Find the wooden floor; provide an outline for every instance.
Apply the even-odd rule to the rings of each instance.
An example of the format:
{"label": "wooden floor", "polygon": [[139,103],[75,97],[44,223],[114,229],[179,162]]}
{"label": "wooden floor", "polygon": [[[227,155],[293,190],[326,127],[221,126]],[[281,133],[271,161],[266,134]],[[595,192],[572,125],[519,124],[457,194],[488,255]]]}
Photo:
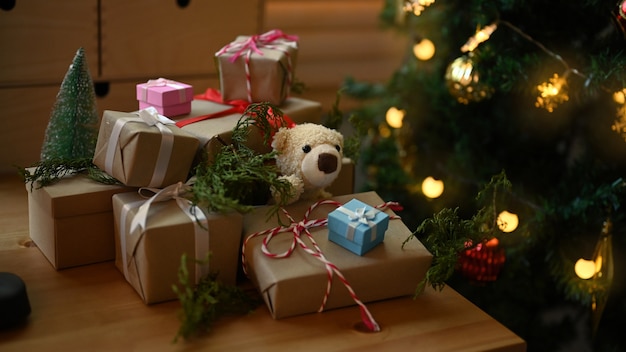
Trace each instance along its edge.
{"label": "wooden floor", "polygon": [[8,249],[24,248],[31,245],[28,226],[28,213],[27,192],[24,184],[16,173],[15,175],[8,174],[0,175],[0,251]]}

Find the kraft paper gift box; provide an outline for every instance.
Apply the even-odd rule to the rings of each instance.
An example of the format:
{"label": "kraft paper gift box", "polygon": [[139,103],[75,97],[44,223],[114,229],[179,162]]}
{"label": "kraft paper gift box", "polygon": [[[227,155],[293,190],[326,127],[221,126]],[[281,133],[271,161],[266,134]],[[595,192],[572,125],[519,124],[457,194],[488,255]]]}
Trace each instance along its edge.
{"label": "kraft paper gift box", "polygon": [[[113,209],[115,225],[115,265],[146,304],[150,304],[178,299],[171,286],[179,283],[178,272],[183,254],[187,254],[187,268],[191,278],[196,281],[209,273],[217,273],[217,280],[232,286],[236,283],[242,225],[242,215],[236,212],[224,214],[206,213],[196,208],[194,214],[186,201],[172,199],[169,193],[175,185],[163,189],[156,201],[151,201],[146,213],[145,227],[131,228],[133,221],[138,221],[142,211],[140,207],[150,201],[137,192],[123,193],[113,196]],[[195,264],[195,259],[204,260],[210,251],[209,261],[207,265]]]}
{"label": "kraft paper gift box", "polygon": [[328,220],[329,240],[337,244],[358,255],[362,255],[369,251],[382,242],[389,223],[389,216],[385,213],[378,210],[356,199],[353,199],[344,205],[334,210],[328,214]]}
{"label": "kraft paper gift box", "polygon": [[199,141],[194,136],[175,126],[174,122],[161,115],[156,114],[154,109],[149,108],[133,113],[129,113],[105,110],[102,119],[93,160],[94,164],[127,186],[142,187],[161,187],[187,180],[193,162],[196,155]]}
{"label": "kraft paper gift box", "polygon": [[249,102],[269,102],[276,105],[281,105],[288,96],[292,84],[297,60],[298,48],[297,37],[286,35],[278,30],[273,30],[260,35],[250,36],[240,36],[225,46],[215,54],[217,69],[219,73],[220,89],[225,101],[232,100],[245,100]]}
{"label": "kraft paper gift box", "polygon": [[155,107],[160,114],[170,117],[187,114],[191,111],[191,102],[193,99],[193,88],[191,85],[163,78],[155,79],[147,81],[149,82],[137,84],[136,89],[136,96],[139,103],[139,110],[144,109],[151,106]]}
{"label": "kraft paper gift box", "polygon": [[92,180],[84,175],[79,174],[71,176],[66,176],[54,184],[42,187],[36,185],[26,184],[26,188],[28,192],[29,224],[30,237],[55,269],[61,269],[111,260],[115,258],[113,218],[111,200],[114,193],[129,192],[132,188],[119,185],[105,185]]}
{"label": "kraft paper gift box", "polygon": [[[192,101],[192,110],[188,115],[176,117],[176,123],[181,129],[195,136],[200,142],[200,146],[209,156],[217,154],[225,142],[230,145],[232,132],[244,111],[229,113],[222,117],[222,112],[231,110],[233,106],[208,100],[197,99]],[[294,97],[290,97],[279,107],[283,114],[296,124],[307,122],[320,123],[322,115],[322,108],[319,102]],[[249,132],[247,146],[260,153],[266,153],[271,151],[271,146],[264,144],[260,131],[254,128]],[[216,135],[223,141],[217,140]],[[203,118],[211,115],[211,118]]]}
{"label": "kraft paper gift box", "polygon": [[[324,256],[338,268],[348,281],[355,293],[362,302],[369,302],[402,296],[413,295],[419,282],[424,278],[433,257],[418,240],[409,241],[402,249],[402,243],[412,233],[400,219],[389,220],[389,225],[384,241],[363,256],[359,256],[328,240],[328,229],[323,226],[310,229],[312,235]],[[245,257],[244,265],[251,280],[258,289],[273,317],[277,319],[308,313],[318,312],[325,294],[328,280],[328,274],[323,263],[297,245],[291,255],[284,258],[272,258],[262,252],[264,236],[247,237],[258,232],[267,231],[279,225],[278,220],[267,221],[267,207],[259,207],[252,212],[244,215]],[[331,291],[325,306],[325,310],[354,305],[355,302],[339,279],[334,275]],[[272,253],[283,253],[289,249],[295,236],[287,231],[274,236],[268,244],[267,249]],[[383,203],[382,199],[374,192],[367,192],[330,198],[343,204],[354,198],[373,206]],[[284,208],[297,222],[301,221],[306,211],[313,202],[300,201]],[[314,209],[308,219],[323,219],[337,206],[323,205]],[[281,224],[288,226],[291,222],[281,214]],[[307,238],[302,240],[311,248]],[[385,210],[389,215],[394,213],[390,210]]]}

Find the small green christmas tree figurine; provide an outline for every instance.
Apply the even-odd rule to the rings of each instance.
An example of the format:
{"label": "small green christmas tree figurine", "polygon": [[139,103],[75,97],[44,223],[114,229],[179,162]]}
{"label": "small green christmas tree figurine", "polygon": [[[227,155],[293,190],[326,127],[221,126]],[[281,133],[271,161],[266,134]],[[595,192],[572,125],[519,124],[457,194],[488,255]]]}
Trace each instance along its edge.
{"label": "small green christmas tree figurine", "polygon": [[83,48],[79,48],[62,83],[55,102],[47,128],[41,152],[41,161],[47,161],[56,159],[67,160],[73,160],[93,157],[98,130],[98,114],[96,104],[94,87],[89,70]]}
{"label": "small green christmas tree figurine", "polygon": [[19,171],[26,183],[34,184],[37,180],[39,188],[53,183],[65,175],[82,172],[87,172],[91,178],[103,183],[116,183],[117,181],[106,174],[93,165],[92,160],[97,139],[99,119],[97,110],[94,87],[83,48],[79,48],[66,74],[62,83],[52,110],[41,151],[41,160],[33,165],[35,171],[19,168]]}

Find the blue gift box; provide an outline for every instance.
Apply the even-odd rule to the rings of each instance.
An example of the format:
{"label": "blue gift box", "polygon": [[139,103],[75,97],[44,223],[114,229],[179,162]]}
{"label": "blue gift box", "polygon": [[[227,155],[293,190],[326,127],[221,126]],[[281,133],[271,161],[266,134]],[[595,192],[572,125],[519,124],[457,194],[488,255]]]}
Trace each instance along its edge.
{"label": "blue gift box", "polygon": [[385,213],[356,199],[351,200],[328,214],[328,232],[329,240],[341,246],[358,255],[362,255],[369,251],[384,240],[384,235],[388,227],[389,221],[389,216]]}

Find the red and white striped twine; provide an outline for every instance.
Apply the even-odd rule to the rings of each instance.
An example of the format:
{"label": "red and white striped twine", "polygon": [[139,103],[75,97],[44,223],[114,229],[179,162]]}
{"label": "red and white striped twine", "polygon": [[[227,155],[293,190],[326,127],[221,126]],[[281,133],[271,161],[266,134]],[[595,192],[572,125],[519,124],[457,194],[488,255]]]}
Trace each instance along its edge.
{"label": "red and white striped twine", "polygon": [[[324,264],[328,277],[326,290],[320,307],[317,312],[323,311],[331,291],[333,275],[336,275],[346,288],[354,302],[358,305],[361,312],[361,318],[366,327],[372,331],[380,331],[380,327],[371,314],[365,305],[358,297],[352,287],[336,265],[326,258],[310,232],[309,229],[327,225],[329,219],[325,218],[310,220],[309,218],[313,210],[320,206],[328,204],[336,207],[343,206],[339,202],[331,200],[322,200],[315,203],[308,208],[303,218],[300,222],[296,222],[290,214],[283,208],[280,209],[290,222],[289,226],[280,226],[251,234],[244,240],[242,251],[242,260],[244,272],[248,275],[247,264],[245,254],[246,244],[253,238],[260,236],[264,236],[261,249],[264,255],[276,259],[289,257],[295,250],[297,244],[307,253],[318,259]],[[288,249],[281,253],[277,253],[271,252],[268,248],[269,243],[275,235],[289,231],[293,234],[292,241]],[[387,208],[394,209],[400,209],[399,203],[394,202],[386,202],[375,207],[376,209],[383,210]],[[309,247],[300,237],[303,232],[310,241],[313,248]],[[389,219],[399,219],[399,216],[393,214]]]}

